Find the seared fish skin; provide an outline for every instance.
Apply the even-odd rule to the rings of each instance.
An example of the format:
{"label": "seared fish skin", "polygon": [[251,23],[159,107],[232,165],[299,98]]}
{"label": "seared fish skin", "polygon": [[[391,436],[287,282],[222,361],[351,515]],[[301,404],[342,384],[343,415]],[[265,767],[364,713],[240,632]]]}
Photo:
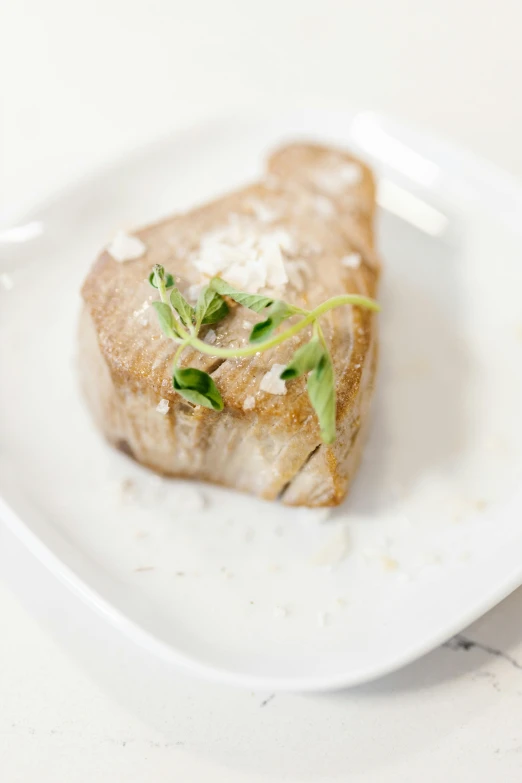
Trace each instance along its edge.
{"label": "seared fish skin", "polygon": [[[119,264],[106,249],[101,253],[84,282],[79,335],[81,385],[96,422],[109,441],[141,463],[162,474],[202,480],[240,490],[270,500],[278,498],[288,505],[333,506],[344,500],[360,459],[375,375],[377,352],[376,317],[366,309],[344,307],[329,312],[321,321],[334,363],[337,395],[337,439],[331,447],[322,443],[317,419],[309,401],[304,377],[287,383],[285,394],[262,390],[261,382],[274,364],[287,365],[294,351],[310,337],[307,329],[280,346],[252,358],[221,361],[187,348],[180,363],[210,372],[226,404],[222,413],[189,404],[174,391],[171,380],[174,343],[163,336],[150,303],[156,296],[147,279],[154,264],[160,264],[176,277],[176,284],[189,298],[198,292],[193,289],[217,272],[237,288],[268,291],[288,302],[309,309],[340,293],[376,294],[380,265],[374,249],[373,230],[375,187],[370,169],[344,151],[300,142],[283,147],[270,157],[264,180],[182,215],[173,217],[133,233],[145,245],[142,256]],[[261,317],[238,305],[219,323],[201,332],[207,341],[225,347],[245,345],[252,325]]]}

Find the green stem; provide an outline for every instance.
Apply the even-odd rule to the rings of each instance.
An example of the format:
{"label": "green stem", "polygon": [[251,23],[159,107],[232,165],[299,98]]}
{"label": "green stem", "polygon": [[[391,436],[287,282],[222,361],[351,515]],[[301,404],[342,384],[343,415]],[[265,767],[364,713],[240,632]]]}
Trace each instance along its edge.
{"label": "green stem", "polygon": [[175,331],[179,334],[180,338],[184,341],[182,345],[184,346],[191,337],[195,335],[194,331],[190,334],[184,330],[180,320],[177,316],[177,314],[173,308],[167,291],[165,280],[161,278],[157,273],[155,279],[160,298],[163,303],[168,305],[171,309],[173,311],[175,324]]}
{"label": "green stem", "polygon": [[184,349],[186,348],[187,344],[186,342],[183,342],[178,348],[174,356],[173,361],[173,370],[178,364],[178,362],[181,355]]}
{"label": "green stem", "polygon": [[155,280],[160,297],[162,302],[166,304],[171,308],[171,304],[168,296],[166,287],[165,280],[161,278],[157,273],[155,276]]}
{"label": "green stem", "polygon": [[364,296],[353,294],[346,294],[329,299],[307,314],[303,319],[269,340],[255,345],[249,345],[244,348],[234,349],[221,348],[210,345],[195,337],[187,340],[188,344],[205,354],[221,358],[239,358],[251,356],[277,346],[281,344],[298,333],[328,311],[344,305],[360,306],[375,311],[379,311],[381,307],[373,300]]}
{"label": "green stem", "polygon": [[329,350],[323,330],[318,321],[317,320],[314,324],[314,328],[317,327],[317,335],[321,342],[326,353],[329,354]]}

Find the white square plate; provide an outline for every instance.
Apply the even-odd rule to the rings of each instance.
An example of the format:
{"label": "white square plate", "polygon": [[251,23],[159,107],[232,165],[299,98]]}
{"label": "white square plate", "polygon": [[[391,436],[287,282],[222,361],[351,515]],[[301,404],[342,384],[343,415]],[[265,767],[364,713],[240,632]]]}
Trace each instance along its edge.
{"label": "white square plate", "polygon": [[[522,582],[522,304],[522,192],[517,183],[491,166],[373,114],[308,113],[275,120],[232,118],[175,134],[71,187],[25,215],[15,229],[0,234],[0,343],[0,515],[5,525],[68,586],[136,642],[188,672],[257,689],[320,690],[364,682],[403,665],[437,645],[491,607]],[[370,161],[380,178],[379,245],[386,269],[381,290],[381,364],[370,437],[361,471],[346,503],[325,520],[319,512],[288,509],[208,486],[161,480],[109,448],[91,424],[76,382],[76,326],[81,282],[98,250],[120,227],[131,228],[208,199],[255,176],[268,149],[297,135],[346,145]]]}

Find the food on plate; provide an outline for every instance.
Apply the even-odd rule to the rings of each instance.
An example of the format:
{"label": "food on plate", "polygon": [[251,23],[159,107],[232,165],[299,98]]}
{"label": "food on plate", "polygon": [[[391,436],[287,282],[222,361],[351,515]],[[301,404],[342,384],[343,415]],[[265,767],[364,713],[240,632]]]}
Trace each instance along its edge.
{"label": "food on plate", "polygon": [[375,375],[377,348],[375,295],[380,268],[373,241],[374,181],[369,168],[346,152],[312,144],[293,143],[271,155],[263,180],[204,206],[130,234],[120,232],[98,258],[84,284],[80,336],[82,386],[97,423],[111,443],[150,468],[166,475],[201,479],[293,505],[324,506],[340,504],[347,492],[361,455]]}

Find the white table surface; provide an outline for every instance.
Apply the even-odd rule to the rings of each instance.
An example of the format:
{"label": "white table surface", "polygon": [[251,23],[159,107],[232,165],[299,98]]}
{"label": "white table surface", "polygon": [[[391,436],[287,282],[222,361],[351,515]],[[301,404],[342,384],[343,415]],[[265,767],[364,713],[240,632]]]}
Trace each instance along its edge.
{"label": "white table surface", "polygon": [[[148,139],[232,107],[265,105],[374,108],[453,139],[522,177],[522,113],[520,103],[522,4],[517,0],[357,0],[269,0],[255,4],[242,0],[146,0],[92,0],[88,3],[59,0],[6,0],[0,7],[0,216],[6,217],[75,176]],[[86,639],[73,606],[59,596],[52,605],[38,598],[31,579],[9,566],[10,555],[0,560],[0,779],[3,783],[176,781],[243,783],[250,781],[340,781],[382,783],[520,781],[522,777],[522,589],[465,632],[460,640],[380,682],[343,693],[310,697],[245,693],[171,677],[151,668],[140,652],[100,625],[98,640]]]}

